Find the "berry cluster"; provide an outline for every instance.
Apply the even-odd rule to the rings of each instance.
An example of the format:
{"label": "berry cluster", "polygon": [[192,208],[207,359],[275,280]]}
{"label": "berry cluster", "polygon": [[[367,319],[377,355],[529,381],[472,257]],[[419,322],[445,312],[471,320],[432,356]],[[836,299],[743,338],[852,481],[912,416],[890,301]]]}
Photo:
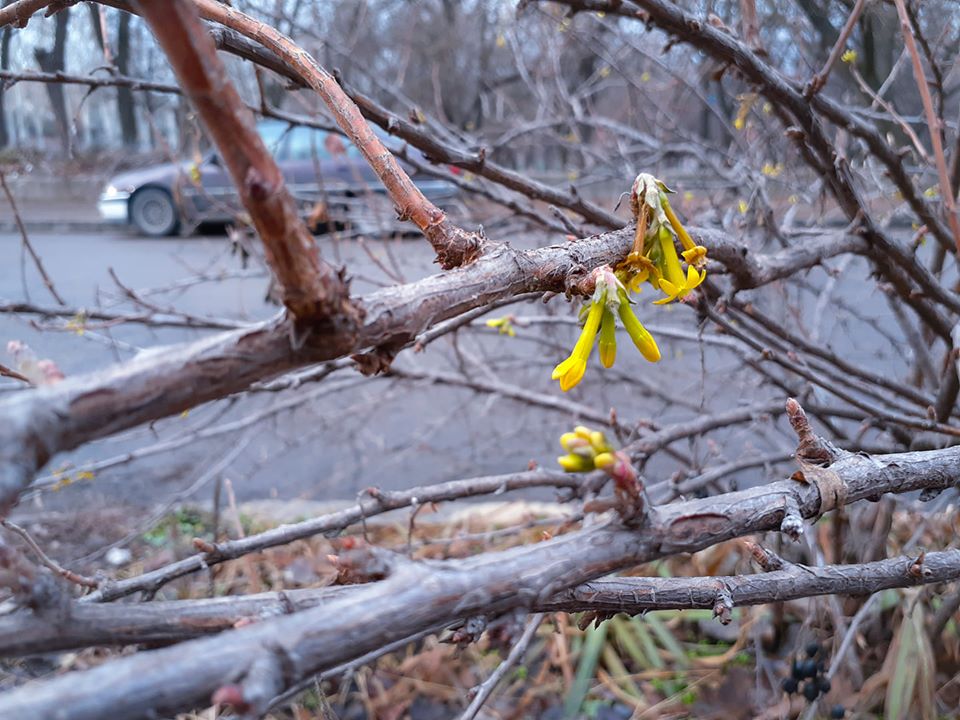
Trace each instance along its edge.
{"label": "berry cluster", "polygon": [[[781,684],[784,691],[789,694],[800,693],[810,702],[814,702],[821,694],[826,695],[831,690],[831,683],[826,674],[826,665],[823,658],[825,654],[824,648],[818,643],[812,642],[805,647],[805,659],[794,658],[791,665],[791,675],[783,680]],[[845,718],[845,710],[843,706],[838,704],[831,709],[830,718]]]}

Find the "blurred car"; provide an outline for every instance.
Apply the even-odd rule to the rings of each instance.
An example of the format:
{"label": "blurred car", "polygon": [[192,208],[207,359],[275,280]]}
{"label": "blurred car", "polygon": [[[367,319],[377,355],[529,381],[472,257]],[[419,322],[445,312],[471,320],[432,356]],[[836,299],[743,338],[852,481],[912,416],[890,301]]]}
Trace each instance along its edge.
{"label": "blurred car", "polygon": [[[304,216],[314,230],[331,223],[348,224],[365,232],[375,232],[396,223],[395,213],[380,181],[356,147],[337,134],[304,126],[293,126],[280,120],[264,120],[257,123],[257,130],[274,156],[284,176],[288,188],[296,199]],[[118,174],[110,180],[99,198],[98,211],[106,222],[132,224],[143,234],[156,237],[169,235],[205,222],[229,222],[243,212],[238,195],[226,169],[216,153],[210,152],[200,162],[162,163]],[[442,207],[454,201],[458,194],[458,187],[450,182],[417,172],[411,165],[400,161],[427,199]],[[402,144],[396,138],[377,132],[389,150],[398,150]],[[408,146],[406,152],[421,160],[426,158]]]}

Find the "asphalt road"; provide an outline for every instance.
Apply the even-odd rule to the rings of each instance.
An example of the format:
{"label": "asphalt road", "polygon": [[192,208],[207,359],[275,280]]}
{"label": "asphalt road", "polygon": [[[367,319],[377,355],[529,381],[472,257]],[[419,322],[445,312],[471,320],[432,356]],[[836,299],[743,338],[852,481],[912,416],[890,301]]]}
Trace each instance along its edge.
{"label": "asphalt road", "polygon": [[[524,470],[531,459],[552,466],[559,449],[555,440],[575,422],[571,413],[539,408],[498,395],[480,394],[461,388],[386,379],[366,379],[349,370],[284,393],[262,393],[216,402],[56,457],[46,469],[77,481],[56,492],[38,493],[24,505],[25,509],[88,506],[152,506],[174,499],[210,499],[216,473],[230,479],[239,499],[346,499],[371,485],[390,489],[477,475]],[[440,340],[421,354],[402,353],[397,368],[455,373],[467,366],[471,376],[605,409],[616,407],[620,419],[651,418],[657,425],[697,415],[701,406],[721,410],[773,397],[769,391],[759,394],[754,373],[744,368],[744,359],[718,345],[697,343],[695,314],[687,308],[641,306],[643,322],[688,333],[688,338],[659,338],[664,360],[652,367],[623,346],[613,373],[592,367],[582,385],[563,397],[549,378],[550,368],[567,354],[577,332],[569,325],[520,327],[516,339],[485,332]],[[268,279],[253,263],[245,267],[224,235],[150,240],[115,231],[81,234],[31,233],[31,239],[58,291],[70,306],[142,313],[117,285],[110,273],[158,308],[239,321],[257,320],[277,312],[276,306],[264,301]],[[25,313],[0,315],[0,355],[8,340],[21,340],[72,376],[132,357],[139,349],[189,340],[212,331],[89,322],[83,334],[64,328],[65,322]],[[835,303],[818,304],[816,293],[798,299],[797,292],[773,285],[754,296],[795,331],[812,332],[853,361],[896,373],[910,353],[837,309]],[[408,281],[436,271],[427,243],[414,238],[361,243],[318,238],[324,256],[348,266],[355,292],[365,293],[399,273]],[[685,442],[682,449],[707,464],[717,464],[774,448],[789,449],[793,440],[784,427],[759,419],[757,426]],[[55,304],[28,257],[24,260],[19,235],[0,235],[0,302],[29,300],[45,307]],[[897,334],[886,304],[866,280],[866,268],[854,261],[830,297],[853,301],[860,312]],[[571,317],[572,309],[559,298],[546,305],[537,302],[496,312]],[[648,467],[650,473],[668,477],[678,466],[666,455]],[[92,461],[103,464],[90,479],[78,479],[77,469]],[[759,482],[769,475],[760,470],[739,475],[742,483]],[[672,400],[661,401],[629,377],[665,392]],[[822,270],[813,270],[807,277],[816,288],[827,281]],[[545,239],[524,236],[510,239],[515,245]],[[0,380],[0,401],[12,383]]]}
{"label": "asphalt road", "polygon": [[[353,498],[363,488],[374,484],[388,489],[459,477],[479,470],[494,472],[523,469],[532,456],[552,456],[543,433],[535,433],[540,452],[531,453],[531,437],[518,438],[517,427],[541,412],[501,412],[503,405],[458,389],[434,387],[424,393],[411,384],[382,379],[367,380],[351,371],[286,393],[262,393],[239,400],[219,402],[60,455],[49,464],[44,477],[85,478],[76,472],[91,462],[109,463],[88,479],[81,479],[58,491],[39,493],[29,501],[39,508],[97,504],[151,506],[174,497],[208,499],[212,492],[208,470],[229,460],[226,472],[239,498],[331,499]],[[93,233],[31,232],[31,242],[68,307],[141,314],[145,309],[129,299],[110,274],[156,308],[236,321],[251,321],[269,317],[279,309],[265,300],[268,283],[264,272],[252,261],[245,266],[226,236],[217,233],[188,238],[148,239],[116,230]],[[6,365],[13,362],[4,349],[10,339],[26,342],[39,358],[51,358],[67,376],[92,371],[133,356],[141,349],[190,340],[215,331],[156,327],[135,323],[113,324],[87,320],[83,333],[65,327],[68,321],[29,313],[0,313],[0,352]],[[318,237],[324,256],[349,268],[354,291],[361,294],[392,281],[399,271],[407,282],[437,271],[428,244],[411,238],[362,243]],[[23,254],[19,234],[0,234],[0,302],[27,301],[46,308],[56,305],[29,257]],[[451,369],[448,350],[416,355],[407,367]],[[15,385],[2,379],[0,399]],[[120,463],[129,452],[141,456]]]}

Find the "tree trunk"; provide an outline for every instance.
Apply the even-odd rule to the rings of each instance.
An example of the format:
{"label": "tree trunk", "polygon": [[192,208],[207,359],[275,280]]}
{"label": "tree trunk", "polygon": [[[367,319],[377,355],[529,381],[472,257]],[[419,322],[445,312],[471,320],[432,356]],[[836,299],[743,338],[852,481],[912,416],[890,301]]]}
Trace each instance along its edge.
{"label": "tree trunk", "polygon": [[[34,52],[37,63],[44,72],[54,73],[65,71],[65,57],[67,30],[69,21],[69,9],[64,9],[55,16],[55,37],[52,49],[35,48]],[[64,89],[62,85],[57,83],[46,83],[46,88],[58,129],[64,154],[68,154],[70,150],[70,122],[67,110]]]}
{"label": "tree trunk", "polygon": [[[5,148],[10,144],[11,140],[6,117],[5,108],[5,96],[6,90],[4,86],[0,83],[0,148]],[[2,29],[2,34],[0,34],[0,69],[5,70],[9,70],[9,60],[11,35],[12,29],[9,24]],[[12,0],[4,0],[0,6],[6,6]]]}
{"label": "tree trunk", "polygon": [[[124,146],[131,147],[136,146],[138,142],[138,131],[135,99],[133,91],[128,87],[119,87],[117,97],[117,108]],[[132,16],[125,12],[120,14],[118,30],[116,60],[118,72],[125,76],[129,74],[131,48],[130,37],[130,24]]]}

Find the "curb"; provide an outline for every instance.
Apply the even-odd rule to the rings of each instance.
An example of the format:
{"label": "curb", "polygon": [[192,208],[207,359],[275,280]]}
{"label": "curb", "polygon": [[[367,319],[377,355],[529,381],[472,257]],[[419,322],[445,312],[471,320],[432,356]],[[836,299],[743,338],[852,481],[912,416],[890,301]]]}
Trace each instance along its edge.
{"label": "curb", "polygon": [[[27,232],[63,232],[92,233],[104,231],[114,227],[119,228],[123,226],[112,226],[99,221],[65,221],[61,220],[53,221],[25,221],[23,223]],[[4,221],[0,223],[0,233],[19,234],[19,228],[15,222]]]}

